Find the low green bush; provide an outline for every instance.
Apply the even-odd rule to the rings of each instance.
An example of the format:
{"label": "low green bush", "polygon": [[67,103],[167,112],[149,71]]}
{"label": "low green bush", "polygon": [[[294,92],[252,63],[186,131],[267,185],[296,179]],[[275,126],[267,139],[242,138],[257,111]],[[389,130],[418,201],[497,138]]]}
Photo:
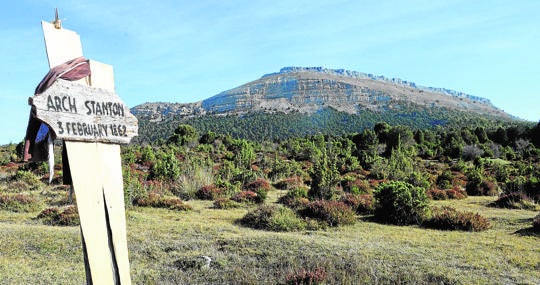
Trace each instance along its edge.
{"label": "low green bush", "polygon": [[391,181],[379,185],[374,193],[377,202],[374,213],[377,220],[384,223],[388,223],[400,225],[420,224],[423,218],[429,214],[429,200],[423,188],[414,186],[406,182],[398,181]]}
{"label": "low green bush", "polygon": [[454,208],[447,206],[437,207],[432,209],[432,217],[425,220],[421,225],[427,228],[446,230],[478,231],[485,231],[490,228],[490,223],[488,219],[477,213],[463,211],[459,211]]}
{"label": "low green bush", "polygon": [[296,231],[303,230],[306,225],[304,221],[298,217],[294,211],[286,207],[275,205],[260,205],[260,206],[248,212],[240,221],[240,223],[251,228],[275,231]]}
{"label": "low green bush", "polygon": [[164,196],[157,193],[151,192],[146,195],[137,199],[134,204],[136,206],[147,207],[162,208],[166,208],[171,210],[186,211],[192,210],[191,206],[183,202],[180,198],[176,197],[172,197]]}
{"label": "low green bush", "polygon": [[308,218],[312,218],[322,222],[324,222],[330,226],[335,226],[353,224],[356,220],[355,212],[347,205],[343,202],[339,201],[325,200],[316,200],[306,205],[305,208],[300,211],[301,215]]}
{"label": "low green bush", "polygon": [[31,189],[36,190],[34,189],[39,189],[43,184],[39,178],[33,173],[29,171],[22,170],[18,170],[15,175],[14,178],[16,181],[20,181],[26,183],[29,187]]}
{"label": "low green bush", "polygon": [[216,209],[230,209],[237,208],[241,207],[241,204],[228,198],[219,198],[214,201],[213,206]]}
{"label": "low green bush", "polygon": [[0,209],[16,212],[28,212],[37,211],[41,207],[43,203],[38,200],[31,195],[19,193],[20,194],[0,194]]}

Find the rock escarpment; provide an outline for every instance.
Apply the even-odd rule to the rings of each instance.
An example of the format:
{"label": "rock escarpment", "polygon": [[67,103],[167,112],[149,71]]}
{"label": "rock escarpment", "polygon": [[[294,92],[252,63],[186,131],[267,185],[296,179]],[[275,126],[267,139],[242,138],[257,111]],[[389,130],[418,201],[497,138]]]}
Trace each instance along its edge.
{"label": "rock escarpment", "polygon": [[185,104],[163,103],[146,103],[133,108],[134,113],[156,121],[162,120],[168,116],[174,115],[182,117],[189,117],[208,114],[239,114],[251,112],[265,112],[269,113],[280,112],[288,113],[292,112],[313,113],[326,108],[332,108],[338,111],[354,114],[367,110],[373,111],[398,110],[411,107],[430,108],[436,107],[459,111],[474,112],[481,115],[499,116],[507,118],[510,116],[494,106],[486,99],[447,89],[418,86],[415,83],[399,79],[389,79],[381,76],[340,69],[328,69],[320,67],[286,67],[275,73],[268,74],[256,80],[223,92],[200,102]]}

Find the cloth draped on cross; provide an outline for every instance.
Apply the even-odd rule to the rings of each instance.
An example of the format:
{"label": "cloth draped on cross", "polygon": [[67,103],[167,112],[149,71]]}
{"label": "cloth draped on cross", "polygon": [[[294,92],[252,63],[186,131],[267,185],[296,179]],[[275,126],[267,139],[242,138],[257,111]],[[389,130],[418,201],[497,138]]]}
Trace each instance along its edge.
{"label": "cloth draped on cross", "polygon": [[[30,115],[25,138],[23,161],[48,161],[50,174],[49,179],[49,183],[52,179],[54,170],[54,163],[53,142],[56,135],[47,124],[36,118],[36,110],[32,108]],[[89,60],[83,57],[78,57],[56,66],[51,69],[41,81],[36,88],[34,94],[37,96],[44,92],[58,79],[73,81],[79,80],[88,76],[91,74]],[[67,184],[65,178],[63,184]]]}

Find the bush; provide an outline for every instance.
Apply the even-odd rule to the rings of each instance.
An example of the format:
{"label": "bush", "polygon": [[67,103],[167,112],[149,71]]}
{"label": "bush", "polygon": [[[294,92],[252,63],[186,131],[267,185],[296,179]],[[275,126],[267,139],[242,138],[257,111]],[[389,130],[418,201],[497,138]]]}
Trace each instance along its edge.
{"label": "bush", "polygon": [[46,224],[56,226],[75,226],[80,225],[80,221],[79,216],[77,209],[73,204],[62,210],[57,207],[48,208],[42,211],[36,218],[43,220],[43,223]]}
{"label": "bush", "polygon": [[220,188],[212,184],[213,185],[206,185],[198,189],[195,194],[197,198],[204,200],[214,200],[222,196],[224,191]]}
{"label": "bush", "polygon": [[288,195],[284,195],[278,199],[278,202],[292,209],[299,210],[303,209],[308,203],[309,205],[309,199],[304,197],[292,196]]}
{"label": "bush", "polygon": [[352,224],[356,221],[355,212],[347,205],[343,202],[339,201],[322,200],[318,200],[309,203],[301,212],[303,216],[315,219],[326,223],[330,226],[336,226],[343,225]]}
{"label": "bush", "polygon": [[171,210],[186,211],[192,210],[192,207],[190,205],[186,204],[180,199],[177,197],[170,197],[164,196],[158,193],[150,192],[145,196],[140,198],[135,201],[135,206],[149,207],[160,208],[166,208]]}
{"label": "bush", "polygon": [[5,194],[0,194],[0,209],[7,210],[15,212],[30,212],[38,210],[42,204],[38,200],[31,196],[27,194],[17,194],[13,195]]}
{"label": "bush", "polygon": [[540,214],[537,215],[537,216],[533,218],[533,229],[535,232],[539,232],[540,234]]}
{"label": "bush", "polygon": [[252,228],[274,231],[294,231],[303,230],[305,227],[305,222],[298,217],[294,211],[288,208],[277,205],[262,205],[248,212],[240,221],[242,224]]}
{"label": "bush", "polygon": [[378,202],[375,209],[375,218],[380,221],[386,223],[390,223],[399,225],[420,224],[423,218],[429,213],[428,200],[426,193],[422,188],[414,186],[408,183],[399,181],[392,181],[380,185],[375,192],[375,197]]}
{"label": "bush", "polygon": [[518,209],[537,210],[538,206],[535,202],[524,193],[522,192],[512,192],[507,194],[502,195],[495,201],[489,204],[490,206],[495,207],[501,208]]}
{"label": "bush", "polygon": [[18,170],[13,178],[17,181],[23,182],[27,184],[29,189],[31,190],[35,190],[40,189],[40,188],[43,184],[39,178],[33,173],[29,171],[22,170]]}
{"label": "bush", "polygon": [[297,176],[291,176],[293,177],[286,178],[274,184],[274,187],[278,189],[285,190],[289,190],[295,188],[299,188],[297,187],[303,186],[303,182],[301,177]]}
{"label": "bush", "polygon": [[231,200],[241,203],[262,203],[263,201],[261,197],[256,193],[252,191],[242,191],[235,194],[231,197]]}
{"label": "bush", "polygon": [[495,196],[499,194],[499,190],[496,182],[486,179],[483,174],[479,169],[474,169],[467,173],[467,178],[466,191],[468,195],[475,196]]}
{"label": "bush", "polygon": [[227,198],[218,198],[218,199],[214,201],[213,206],[216,209],[228,209],[239,208],[241,205],[237,202]]}
{"label": "bush", "polygon": [[373,195],[367,194],[361,194],[357,195],[350,193],[346,193],[341,197],[340,201],[344,203],[350,207],[354,210],[359,214],[366,214],[373,213],[374,209],[374,200]]}
{"label": "bush", "polygon": [[467,193],[462,190],[459,186],[456,186],[451,189],[446,191],[447,195],[449,199],[464,199],[467,197]]}
{"label": "bush", "polygon": [[271,190],[271,186],[269,182],[261,178],[258,178],[258,179],[249,183],[244,186],[244,190],[255,192],[257,195],[260,204],[266,200],[268,193]]}
{"label": "bush", "polygon": [[372,190],[370,186],[369,181],[365,180],[357,179],[353,181],[347,181],[344,186],[344,190],[345,192],[349,192],[353,194],[372,194]]}
{"label": "bush", "polygon": [[310,271],[303,269],[301,269],[298,271],[287,275],[285,283],[292,285],[313,285],[324,284],[324,282],[327,277],[327,273],[325,269],[321,267],[319,267],[314,270]]}
{"label": "bush", "polygon": [[266,191],[267,192],[271,190],[271,187],[269,182],[264,179],[260,178],[258,178],[258,179],[249,183],[248,183],[244,186],[244,190],[249,190],[255,192],[260,189],[262,189]]}
{"label": "bush", "polygon": [[441,207],[436,207],[432,209],[432,217],[424,221],[422,225],[428,228],[446,230],[478,231],[486,230],[490,228],[490,224],[488,219],[476,213],[459,211],[454,208],[446,206]]}
{"label": "bush", "polygon": [[427,197],[433,200],[446,200],[449,198],[446,190],[436,189],[431,189],[427,191]]}

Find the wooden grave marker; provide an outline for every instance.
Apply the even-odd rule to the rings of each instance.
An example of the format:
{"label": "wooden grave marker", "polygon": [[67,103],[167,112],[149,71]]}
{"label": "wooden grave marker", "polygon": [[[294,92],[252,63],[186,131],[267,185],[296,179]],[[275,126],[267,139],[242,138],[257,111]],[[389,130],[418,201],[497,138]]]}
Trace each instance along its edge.
{"label": "wooden grave marker", "polygon": [[[29,103],[35,111],[36,117],[46,123],[54,132],[56,138],[64,140],[80,219],[87,280],[87,284],[131,284],[128,254],[120,148],[119,144],[127,144],[138,132],[137,120],[114,92],[114,80],[112,66],[90,60],[91,76],[77,81],[58,80],[42,94],[30,98]],[[42,21],[46,50],[50,68],[83,55],[79,34],[62,28],[57,17],[54,23]]]}

